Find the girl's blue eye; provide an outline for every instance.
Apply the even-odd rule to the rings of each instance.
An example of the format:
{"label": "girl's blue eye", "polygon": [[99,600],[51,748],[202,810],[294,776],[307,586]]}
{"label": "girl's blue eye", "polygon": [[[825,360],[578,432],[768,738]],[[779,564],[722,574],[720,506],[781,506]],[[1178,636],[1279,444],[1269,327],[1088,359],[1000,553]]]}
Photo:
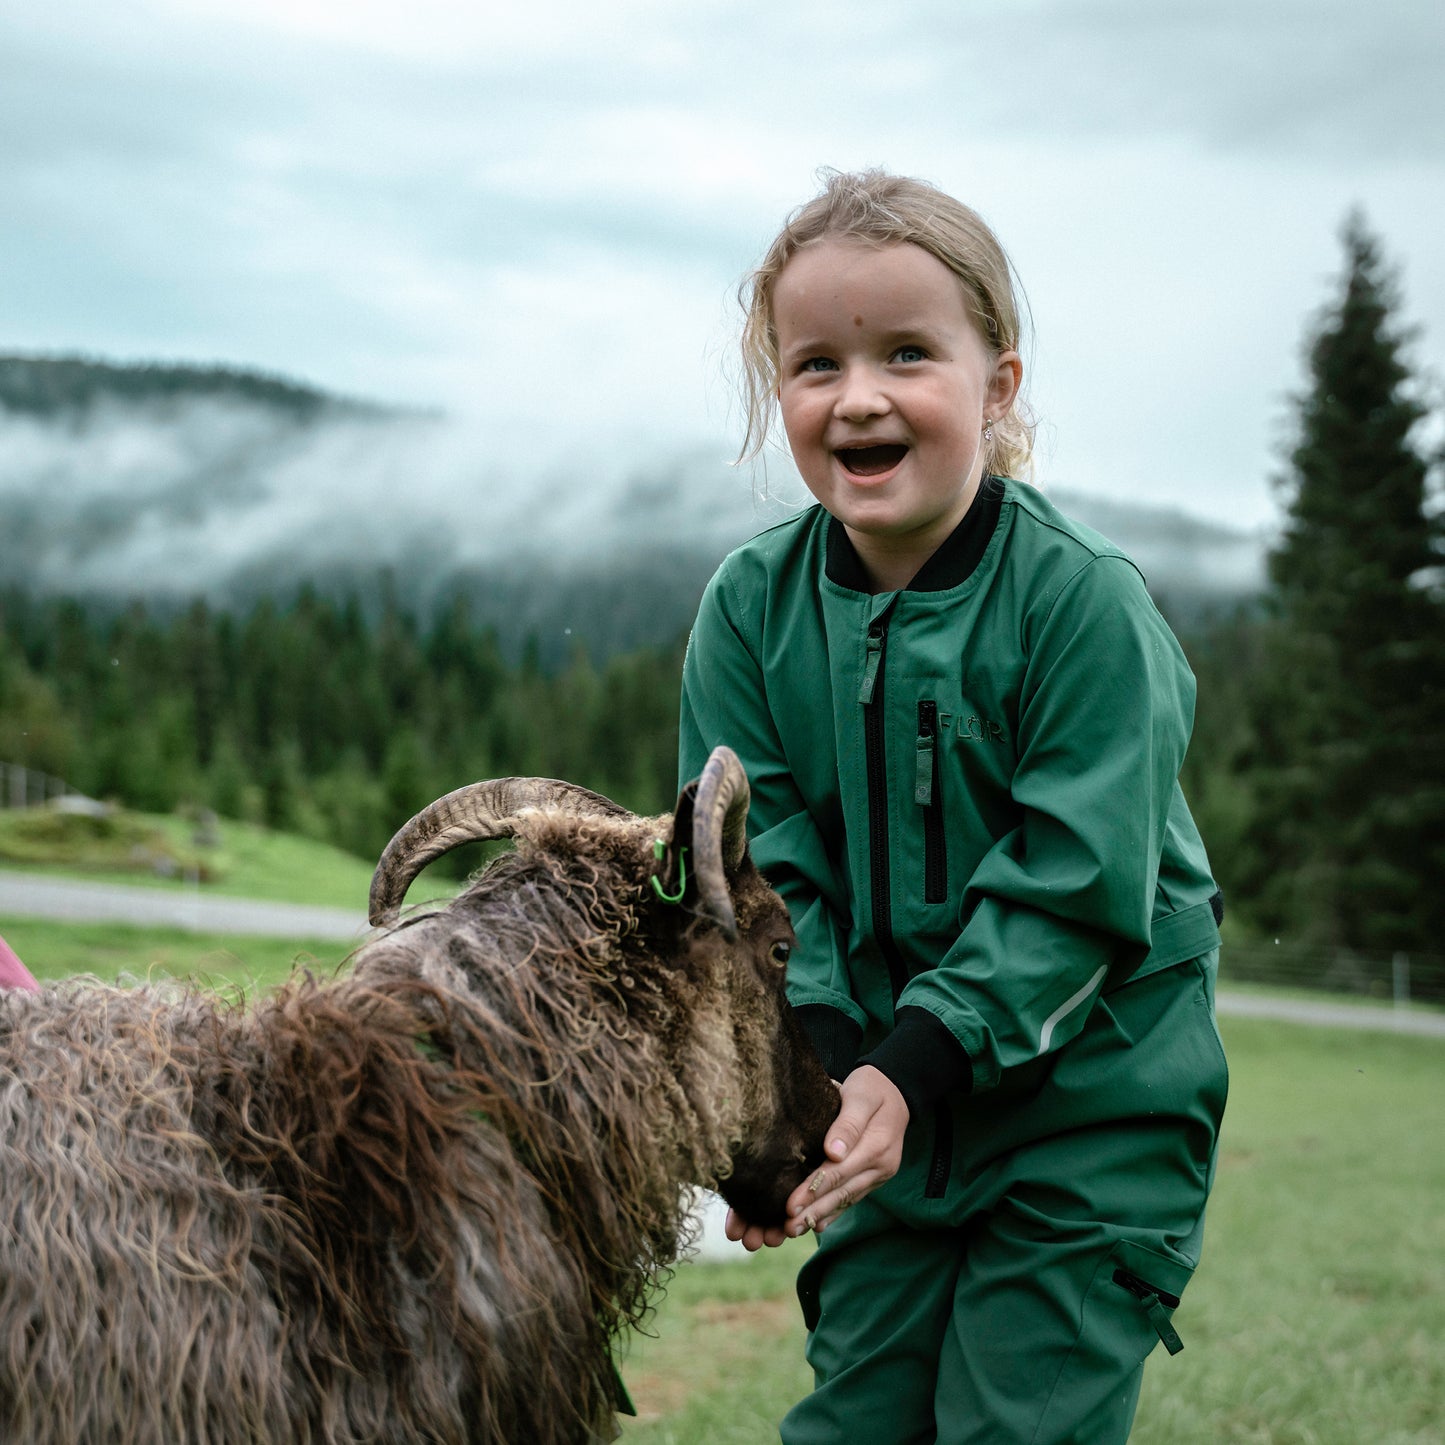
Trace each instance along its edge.
{"label": "girl's blue eye", "polygon": [[827,357],[817,356],[806,359],[801,366],[801,370],[805,372],[814,372],[835,369],[835,363]]}
{"label": "girl's blue eye", "polygon": [[926,354],[922,348],[915,346],[902,346],[894,354],[895,360],[902,362],[917,362],[926,359]]}

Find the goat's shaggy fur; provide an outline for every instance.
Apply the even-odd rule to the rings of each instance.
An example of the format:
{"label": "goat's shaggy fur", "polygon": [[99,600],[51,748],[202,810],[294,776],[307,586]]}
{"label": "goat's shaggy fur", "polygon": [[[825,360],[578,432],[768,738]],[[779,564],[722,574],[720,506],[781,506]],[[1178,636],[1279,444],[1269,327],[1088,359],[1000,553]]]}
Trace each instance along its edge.
{"label": "goat's shaggy fur", "polygon": [[587,819],[537,812],[519,828],[519,845],[443,911],[413,917],[363,948],[346,977],[323,983],[304,976],[249,1007],[197,993],[81,983],[0,997],[0,1437],[37,1445],[301,1442],[577,1442],[608,1431],[616,1404],[609,1349],[618,1331],[643,1315],[658,1273],[675,1255],[687,1211],[681,1185],[737,1176],[742,1188],[769,1192],[773,1208],[817,1157],[836,1098],[782,1001],[780,972],[768,951],[788,930],[783,908],[746,860],[731,885],[739,940],[651,895],[650,840],[671,819]]}

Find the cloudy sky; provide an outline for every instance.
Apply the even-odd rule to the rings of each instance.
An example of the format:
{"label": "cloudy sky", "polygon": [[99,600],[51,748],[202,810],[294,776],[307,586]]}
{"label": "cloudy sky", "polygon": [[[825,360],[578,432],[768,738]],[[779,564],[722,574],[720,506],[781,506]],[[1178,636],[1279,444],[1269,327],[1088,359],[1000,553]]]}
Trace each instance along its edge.
{"label": "cloudy sky", "polygon": [[1259,528],[1278,515],[1272,491],[1307,324],[1338,278],[1340,220],[1359,204],[1400,270],[1416,365],[1439,378],[1445,350],[1445,26],[1437,0],[1214,0],[1208,7],[1146,0],[1004,0],[989,9],[955,0],[406,0],[59,0],[0,7],[0,349],[250,365],[355,395],[454,409],[516,474],[529,456],[651,457],[736,443],[737,417],[729,383],[736,283],[790,208],[814,193],[817,168],[879,165],[932,180],[969,201],[996,226],[1023,277],[1034,319],[1032,399],[1043,420],[1039,479]]}

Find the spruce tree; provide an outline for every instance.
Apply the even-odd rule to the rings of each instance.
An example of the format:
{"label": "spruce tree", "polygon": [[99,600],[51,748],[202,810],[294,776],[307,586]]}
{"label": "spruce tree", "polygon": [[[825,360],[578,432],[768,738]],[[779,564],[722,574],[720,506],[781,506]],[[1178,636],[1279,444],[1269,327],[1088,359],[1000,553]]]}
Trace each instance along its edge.
{"label": "spruce tree", "polygon": [[1361,216],[1353,214],[1343,230],[1346,264],[1342,293],[1318,320],[1308,347],[1309,386],[1300,401],[1297,438],[1282,485],[1288,519],[1270,559],[1273,623],[1254,708],[1259,746],[1251,873],[1260,922],[1304,940],[1368,950],[1439,950],[1445,946],[1445,609],[1439,584],[1441,527],[1431,504],[1431,466],[1414,440],[1425,413],[1403,353],[1409,337],[1396,323],[1396,284]]}

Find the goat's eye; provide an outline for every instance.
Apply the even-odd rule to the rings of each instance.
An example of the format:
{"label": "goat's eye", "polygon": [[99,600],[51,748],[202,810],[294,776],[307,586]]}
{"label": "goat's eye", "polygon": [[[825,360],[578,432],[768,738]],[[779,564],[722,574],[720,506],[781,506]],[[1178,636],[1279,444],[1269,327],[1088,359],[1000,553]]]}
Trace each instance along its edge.
{"label": "goat's eye", "polygon": [[786,967],[791,954],[791,944],[785,940],[780,940],[772,945],[770,956],[773,962],[781,967]]}

